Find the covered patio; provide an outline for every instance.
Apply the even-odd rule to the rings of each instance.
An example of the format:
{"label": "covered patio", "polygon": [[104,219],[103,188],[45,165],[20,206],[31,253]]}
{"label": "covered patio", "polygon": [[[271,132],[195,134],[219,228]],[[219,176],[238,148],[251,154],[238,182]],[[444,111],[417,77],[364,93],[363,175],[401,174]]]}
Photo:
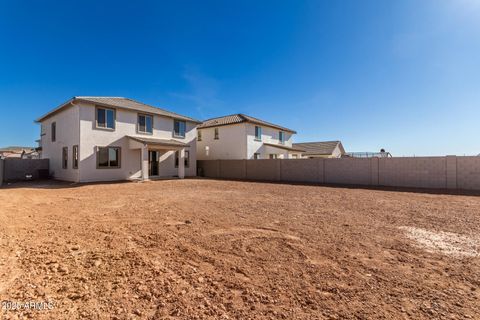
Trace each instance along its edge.
{"label": "covered patio", "polygon": [[141,153],[141,180],[149,180],[150,178],[159,176],[158,157],[157,151],[178,151],[178,177],[182,180],[185,176],[185,149],[189,147],[189,145],[182,142],[171,139],[164,139],[140,137],[126,136],[129,140],[129,149],[140,149]]}

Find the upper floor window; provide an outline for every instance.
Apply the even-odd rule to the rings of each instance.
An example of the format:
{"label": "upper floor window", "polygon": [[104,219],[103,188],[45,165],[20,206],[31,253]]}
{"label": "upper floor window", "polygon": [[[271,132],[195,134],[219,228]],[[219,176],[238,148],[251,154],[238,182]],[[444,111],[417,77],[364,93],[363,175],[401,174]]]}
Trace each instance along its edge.
{"label": "upper floor window", "polygon": [[51,125],[51,141],[54,142],[56,141],[56,122],[53,122]]}
{"label": "upper floor window", "polygon": [[262,128],[259,126],[255,126],[255,140],[261,140],[262,136]]}
{"label": "upper floor window", "polygon": [[219,139],[219,130],[218,128],[214,128],[214,139],[217,140]]}
{"label": "upper floor window", "polygon": [[96,112],[96,124],[97,128],[109,129],[114,130],[115,128],[115,110],[113,109],[103,108],[97,107]]}
{"label": "upper floor window", "polygon": [[202,141],[202,131],[201,130],[197,130],[197,141]]}
{"label": "upper floor window", "polygon": [[97,153],[97,168],[101,169],[106,168],[121,168],[120,161],[121,148],[117,147],[99,147]]}
{"label": "upper floor window", "polygon": [[174,123],[174,137],[179,137],[183,138],[185,137],[186,127],[186,122],[181,120],[176,120],[175,118]]}
{"label": "upper floor window", "polygon": [[138,117],[138,122],[137,126],[138,132],[143,133],[153,134],[153,117],[150,115],[143,114],[139,114]]}
{"label": "upper floor window", "polygon": [[285,142],[285,135],[283,131],[279,131],[279,142],[282,144],[286,143]]}

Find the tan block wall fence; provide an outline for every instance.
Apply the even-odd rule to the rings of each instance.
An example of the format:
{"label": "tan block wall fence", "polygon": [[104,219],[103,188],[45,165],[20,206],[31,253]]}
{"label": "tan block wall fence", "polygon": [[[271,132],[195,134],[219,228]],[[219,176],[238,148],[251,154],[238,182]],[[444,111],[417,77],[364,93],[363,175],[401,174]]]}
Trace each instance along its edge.
{"label": "tan block wall fence", "polygon": [[203,176],[212,178],[267,181],[302,182],[309,183],[401,187],[470,190],[480,190],[480,157],[464,157],[449,156],[445,157],[416,157],[394,158],[371,158],[367,159],[353,158],[331,159],[273,159],[251,160],[203,160],[197,162]]}

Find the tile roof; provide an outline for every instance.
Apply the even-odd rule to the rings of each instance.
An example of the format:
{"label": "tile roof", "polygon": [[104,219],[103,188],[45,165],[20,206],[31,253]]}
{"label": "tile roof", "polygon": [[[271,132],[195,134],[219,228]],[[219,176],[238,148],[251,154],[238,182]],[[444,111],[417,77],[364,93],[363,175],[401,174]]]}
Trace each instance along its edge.
{"label": "tile roof", "polygon": [[323,142],[315,142],[297,143],[293,143],[293,147],[298,148],[304,149],[305,151],[304,155],[328,155],[332,154],[336,147],[339,146],[343,154],[344,153],[345,153],[343,146],[340,141],[327,141]]}
{"label": "tile roof", "polygon": [[103,106],[120,108],[134,111],[138,111],[153,114],[160,115],[168,117],[192,122],[197,123],[201,123],[201,122],[192,118],[180,115],[176,113],[139,102],[132,99],[121,97],[101,97],[79,96],[74,97],[57,108],[53,110],[36,120],[38,122],[42,121],[54,114],[60,111],[71,103],[75,101],[81,101],[94,104]]}
{"label": "tile roof", "polygon": [[305,152],[305,150],[301,148],[295,147],[289,147],[281,144],[263,143],[264,145],[277,148],[286,150],[291,151],[301,152]]}
{"label": "tile roof", "polygon": [[202,122],[198,127],[199,129],[234,124],[246,122],[250,122],[256,124],[262,125],[289,132],[296,133],[296,131],[274,124],[268,122],[263,120],[242,114],[235,114],[209,119]]}

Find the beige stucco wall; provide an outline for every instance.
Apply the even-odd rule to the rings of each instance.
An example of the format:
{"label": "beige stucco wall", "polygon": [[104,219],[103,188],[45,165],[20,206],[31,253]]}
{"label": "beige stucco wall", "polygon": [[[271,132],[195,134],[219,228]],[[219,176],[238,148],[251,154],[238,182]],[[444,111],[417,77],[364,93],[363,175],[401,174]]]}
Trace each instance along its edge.
{"label": "beige stucco wall", "polygon": [[[45,133],[40,138],[42,147],[41,158],[50,160],[50,175],[56,179],[77,182],[79,179],[79,169],[72,169],[72,147],[75,145],[79,145],[79,105],[73,105],[52,116],[41,123],[41,133]],[[65,169],[62,168],[62,151],[63,147],[68,147],[68,167]],[[56,141],[52,143],[51,136],[51,124],[56,121]]]}
{"label": "beige stucco wall", "polygon": [[336,184],[382,186],[445,189],[480,190],[480,157],[461,157],[449,156],[445,157],[384,158],[373,158],[365,159],[357,158],[323,159],[319,158],[313,159],[257,160],[244,160],[233,163],[229,160],[207,161],[199,161],[199,167],[208,169],[204,170],[204,175],[208,177],[221,178],[231,178],[240,179],[244,176],[249,180],[279,181]]}
{"label": "beige stucco wall", "polygon": [[[210,160],[225,159],[229,160],[238,159],[245,159],[247,150],[246,141],[246,127],[245,123],[239,123],[241,124],[227,125],[217,127],[219,132],[219,139],[214,139],[214,128],[199,129],[202,133],[202,140],[197,142],[197,146],[198,150],[197,155],[197,160]],[[207,156],[206,148],[207,146],[209,150]]]}

